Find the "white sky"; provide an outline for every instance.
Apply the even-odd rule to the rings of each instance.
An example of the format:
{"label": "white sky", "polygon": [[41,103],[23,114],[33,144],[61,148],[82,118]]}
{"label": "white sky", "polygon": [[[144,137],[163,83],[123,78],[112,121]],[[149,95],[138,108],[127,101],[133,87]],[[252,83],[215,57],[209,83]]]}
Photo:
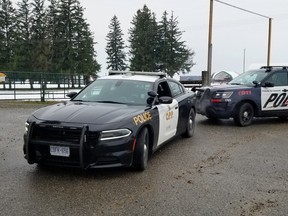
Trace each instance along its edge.
{"label": "white sky", "polygon": [[[138,9],[142,9],[145,3],[150,10],[156,14],[157,21],[160,21],[162,15],[165,10],[169,13],[173,12],[178,18],[180,30],[184,31],[182,38],[186,41],[186,45],[195,51],[194,61],[197,63],[192,69],[191,75],[200,75],[202,70],[207,70],[208,42],[209,6],[211,0],[80,0],[81,4],[86,9],[84,14],[95,36],[97,56],[97,60],[102,66],[102,74],[106,74],[106,58],[105,47],[107,42],[105,39],[109,30],[108,26],[113,15],[117,15],[121,25],[125,41],[128,37],[128,30],[131,26],[132,19]],[[229,7],[218,2],[214,2],[213,31],[213,51],[212,72],[216,72],[222,70],[227,70],[242,73],[244,68],[247,69],[253,64],[260,63],[265,65],[267,61],[268,39],[268,19],[254,15]],[[221,0],[230,4],[273,18],[272,27],[271,64],[278,63],[288,62],[288,0]]]}
{"label": "white sky", "polygon": [[[163,13],[166,9],[170,16],[172,10],[178,18],[180,31],[184,31],[182,38],[191,49],[195,51],[194,60],[196,63],[189,75],[201,75],[201,71],[207,70],[208,42],[209,6],[211,0],[79,0],[82,6],[85,8],[84,15],[90,25],[90,29],[94,32],[94,36],[96,44],[95,49],[97,53],[97,60],[101,65],[101,73],[98,75],[103,75],[107,73],[106,57],[105,48],[107,43],[106,36],[109,31],[108,26],[114,14],[118,16],[127,46],[128,30],[131,26],[131,22],[138,9],[142,9],[145,3],[150,10],[156,14],[157,22],[161,19]],[[267,64],[268,36],[268,19],[245,12],[214,1],[213,32],[212,42],[213,46],[212,73],[217,72],[222,70],[233,71],[240,73],[248,69],[254,64]],[[272,25],[271,64],[288,63],[288,0],[220,0],[227,3],[273,18]],[[14,3],[20,0],[12,0]]]}

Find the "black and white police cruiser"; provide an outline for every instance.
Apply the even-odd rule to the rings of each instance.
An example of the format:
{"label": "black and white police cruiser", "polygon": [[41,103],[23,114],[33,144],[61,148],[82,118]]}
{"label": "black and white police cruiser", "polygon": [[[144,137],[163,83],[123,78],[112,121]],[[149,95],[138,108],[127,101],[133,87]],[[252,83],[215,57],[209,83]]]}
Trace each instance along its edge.
{"label": "black and white police cruiser", "polygon": [[193,137],[195,125],[195,96],[194,92],[187,91],[182,84],[171,78],[166,77],[164,73],[150,72],[114,72],[108,76],[99,78],[87,86],[78,93],[68,93],[71,100],[42,108],[34,112],[28,119],[26,123],[26,131],[24,135],[24,154],[29,164],[36,163],[46,165],[68,166],[84,168],[133,167],[139,170],[143,170],[147,167],[148,156],[154,152],[163,144],[174,137],[180,135],[184,137]]}
{"label": "black and white police cruiser", "polygon": [[204,115],[211,119],[224,119],[233,118],[236,125],[242,126],[246,126],[251,124],[254,117],[273,117],[288,118],[288,66],[264,66],[259,69],[248,71],[235,78],[226,85],[223,85],[211,87],[203,87],[197,90],[197,113]]}

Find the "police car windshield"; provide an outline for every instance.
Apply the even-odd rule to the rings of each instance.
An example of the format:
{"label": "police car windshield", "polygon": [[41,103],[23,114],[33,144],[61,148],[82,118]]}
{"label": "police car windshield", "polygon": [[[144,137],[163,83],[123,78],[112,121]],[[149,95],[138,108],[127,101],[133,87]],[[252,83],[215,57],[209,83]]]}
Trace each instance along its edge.
{"label": "police car windshield", "polygon": [[86,102],[110,103],[128,104],[137,105],[147,105],[148,92],[153,89],[153,83],[144,81],[119,79],[98,79],[92,83],[80,92],[72,101],[79,100]]}
{"label": "police car windshield", "polygon": [[254,86],[253,82],[256,81],[257,83],[262,81],[268,74],[265,70],[253,70],[245,72],[244,73],[238,76],[228,83],[231,85],[241,85],[250,86]]}

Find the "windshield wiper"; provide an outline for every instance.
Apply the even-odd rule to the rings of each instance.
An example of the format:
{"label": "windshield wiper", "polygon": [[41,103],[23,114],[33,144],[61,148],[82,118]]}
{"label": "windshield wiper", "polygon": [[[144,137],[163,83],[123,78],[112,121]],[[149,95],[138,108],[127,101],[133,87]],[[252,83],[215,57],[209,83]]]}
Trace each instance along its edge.
{"label": "windshield wiper", "polygon": [[102,101],[96,101],[94,102],[103,103],[108,103],[121,104],[126,104],[122,102],[112,101],[104,100]]}
{"label": "windshield wiper", "polygon": [[243,85],[240,83],[230,83],[230,85]]}

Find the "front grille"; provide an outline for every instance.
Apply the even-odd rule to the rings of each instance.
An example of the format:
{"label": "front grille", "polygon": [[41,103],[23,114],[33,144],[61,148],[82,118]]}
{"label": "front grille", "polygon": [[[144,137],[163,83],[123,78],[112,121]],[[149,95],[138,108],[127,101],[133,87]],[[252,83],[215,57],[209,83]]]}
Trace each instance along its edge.
{"label": "front grille", "polygon": [[53,142],[61,143],[66,144],[64,143],[71,144],[80,144],[82,128],[70,127],[63,127],[65,126],[38,124],[40,125],[35,125],[33,128],[33,132],[31,138],[32,140],[37,142],[38,141],[42,142],[55,143]]}

